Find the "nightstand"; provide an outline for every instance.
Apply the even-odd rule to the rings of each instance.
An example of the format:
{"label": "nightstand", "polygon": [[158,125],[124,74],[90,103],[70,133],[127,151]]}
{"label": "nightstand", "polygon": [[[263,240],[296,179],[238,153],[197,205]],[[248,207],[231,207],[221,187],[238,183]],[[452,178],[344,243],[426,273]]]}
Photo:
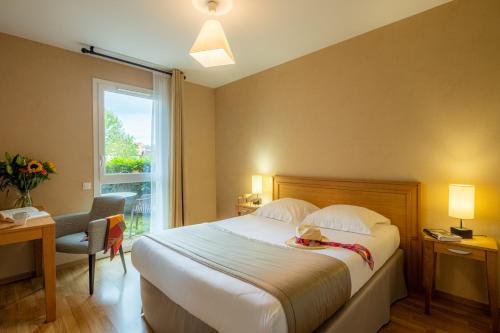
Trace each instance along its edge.
{"label": "nightstand", "polygon": [[236,212],[238,216],[241,216],[252,213],[253,212],[257,209],[263,205],[254,205],[253,203],[249,202],[247,203],[241,203],[236,205]]}
{"label": "nightstand", "polygon": [[471,239],[464,239],[459,242],[443,242],[431,237],[424,233],[423,236],[423,283],[425,291],[425,312],[429,315],[435,275],[435,270],[436,254],[442,254],[456,256],[472,260],[484,262],[486,266],[487,283],[492,322],[492,332],[498,333],[499,316],[498,307],[497,267],[497,259],[498,247],[495,239],[487,236],[475,236]]}

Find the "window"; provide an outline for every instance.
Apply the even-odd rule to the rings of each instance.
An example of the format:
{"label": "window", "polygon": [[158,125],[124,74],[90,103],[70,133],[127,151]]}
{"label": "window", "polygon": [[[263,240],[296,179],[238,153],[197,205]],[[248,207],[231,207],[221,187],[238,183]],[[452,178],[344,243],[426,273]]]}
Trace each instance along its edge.
{"label": "window", "polygon": [[128,230],[126,231],[126,235],[137,234],[149,231],[151,206],[151,173],[153,118],[153,91],[102,80],[94,79],[94,157],[95,161],[94,182],[94,191],[96,196],[113,194],[121,196],[126,199],[125,212],[125,217]]}

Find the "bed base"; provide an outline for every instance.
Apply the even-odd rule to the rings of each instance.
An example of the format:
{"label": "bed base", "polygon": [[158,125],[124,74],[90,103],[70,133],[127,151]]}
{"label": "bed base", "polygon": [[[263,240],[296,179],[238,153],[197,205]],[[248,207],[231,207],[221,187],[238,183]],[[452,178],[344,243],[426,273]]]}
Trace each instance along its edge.
{"label": "bed base", "polygon": [[[404,252],[399,248],[384,265],[343,307],[314,332],[321,333],[355,332],[360,333],[374,333],[390,321],[390,308],[392,303],[407,296],[407,292],[404,277]],[[141,276],[141,295],[143,306],[143,318],[156,333],[170,332],[197,333],[213,333],[218,332],[174,302],[151,283]]]}

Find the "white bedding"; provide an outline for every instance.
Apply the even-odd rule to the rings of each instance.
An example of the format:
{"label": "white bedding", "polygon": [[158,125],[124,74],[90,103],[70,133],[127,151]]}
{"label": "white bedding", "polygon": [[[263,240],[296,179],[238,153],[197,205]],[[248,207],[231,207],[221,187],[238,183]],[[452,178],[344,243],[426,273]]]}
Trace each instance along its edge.
{"label": "white bedding", "polygon": [[[252,285],[205,266],[187,258],[146,237],[143,237],[134,243],[132,251],[132,262],[144,278],[148,280],[172,300],[189,312],[220,332],[286,332],[287,328],[285,314],[280,303],[275,297]],[[372,236],[325,229],[321,229],[323,235],[334,241],[345,243],[358,243],[367,247],[372,253],[375,262],[374,271],[370,270],[368,266],[357,253],[342,248],[331,248],[314,251],[340,259],[349,267],[352,289],[351,296],[356,293],[399,247],[399,233],[396,226],[388,225],[376,225],[372,230]],[[213,222],[231,231],[252,238],[285,246],[284,242],[294,235],[295,226],[278,221],[252,215],[247,215],[239,217]]]}

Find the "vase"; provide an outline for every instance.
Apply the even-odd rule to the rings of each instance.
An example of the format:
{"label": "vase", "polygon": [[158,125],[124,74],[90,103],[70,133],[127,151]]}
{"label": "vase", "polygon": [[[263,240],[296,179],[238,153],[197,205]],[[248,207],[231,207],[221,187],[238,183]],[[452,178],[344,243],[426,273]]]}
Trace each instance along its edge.
{"label": "vase", "polygon": [[32,200],[29,191],[19,191],[18,198],[15,200],[14,205],[15,208],[31,207],[32,205]]}

